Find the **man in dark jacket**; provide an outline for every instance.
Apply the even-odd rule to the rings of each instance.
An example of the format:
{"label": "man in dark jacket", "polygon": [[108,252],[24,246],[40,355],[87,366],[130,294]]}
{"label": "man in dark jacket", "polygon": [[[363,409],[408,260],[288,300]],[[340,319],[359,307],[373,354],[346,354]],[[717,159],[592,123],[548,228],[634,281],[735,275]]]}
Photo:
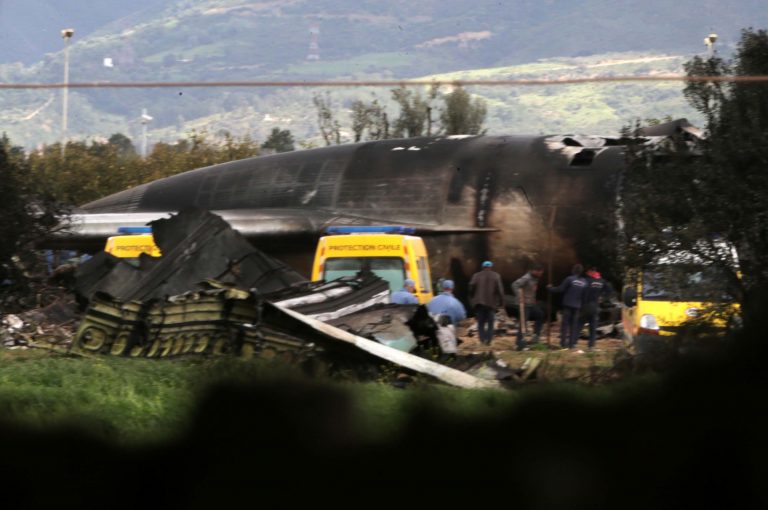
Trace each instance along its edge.
{"label": "man in dark jacket", "polygon": [[572,274],[564,279],[562,283],[556,287],[548,286],[548,291],[559,293],[563,293],[562,306],[561,338],[560,340],[561,348],[575,348],[577,342],[581,324],[579,313],[582,306],[584,292],[587,287],[587,280],[582,276],[583,270],[583,266],[577,263],[572,270]]}
{"label": "man in dark jacket", "polygon": [[495,313],[497,308],[504,305],[503,283],[500,275],[491,269],[494,264],[490,261],[483,261],[482,270],[474,274],[469,283],[469,296],[476,315],[478,333],[481,343],[490,345],[494,332]]}
{"label": "man in dark jacket", "polygon": [[601,275],[595,267],[591,267],[586,273],[587,287],[584,294],[584,299],[581,314],[582,322],[589,325],[589,336],[588,347],[590,350],[594,349],[596,338],[596,330],[598,323],[600,306],[599,305],[602,300],[607,300],[611,297],[613,290],[609,282],[602,279]]}

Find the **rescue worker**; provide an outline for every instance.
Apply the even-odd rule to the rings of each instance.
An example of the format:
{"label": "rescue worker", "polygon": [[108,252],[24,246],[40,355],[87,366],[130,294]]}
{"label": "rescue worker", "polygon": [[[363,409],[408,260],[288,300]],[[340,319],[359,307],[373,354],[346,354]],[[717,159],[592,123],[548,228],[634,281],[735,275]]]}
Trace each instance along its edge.
{"label": "rescue worker", "polygon": [[610,283],[603,279],[596,267],[591,267],[586,273],[587,287],[585,291],[583,305],[581,313],[581,321],[583,325],[589,325],[589,332],[588,349],[593,351],[596,341],[596,329],[598,325],[600,305],[601,300],[609,300],[613,292]]}
{"label": "rescue worker", "polygon": [[496,309],[504,304],[504,297],[502,280],[499,274],[492,270],[493,265],[492,261],[483,261],[482,270],[474,274],[469,283],[469,292],[470,300],[475,312],[479,338],[484,345],[490,345],[494,334],[494,325]]}
{"label": "rescue worker", "polygon": [[587,287],[587,282],[583,275],[583,265],[577,264],[573,266],[571,275],[565,278],[558,287],[548,286],[549,291],[563,294],[562,305],[561,336],[560,340],[561,348],[575,348],[577,342],[581,324],[580,317],[580,310],[582,306],[584,294]]}
{"label": "rescue worker", "polygon": [[407,305],[418,304],[418,299],[414,295],[415,287],[415,283],[411,278],[406,278],[403,284],[403,288],[393,293],[392,294],[390,299],[391,303],[403,305]]}
{"label": "rescue worker", "polygon": [[538,343],[543,325],[543,321],[545,315],[543,310],[536,300],[539,279],[543,273],[543,266],[540,264],[534,264],[530,270],[511,285],[515,305],[518,310],[523,306],[522,317],[519,318],[520,325],[518,331],[516,345],[518,351],[522,351],[525,347],[523,332],[525,322],[529,320],[534,320],[534,333],[532,339],[533,343]]}
{"label": "rescue worker", "polygon": [[426,306],[430,314],[443,314],[450,317],[453,325],[457,326],[460,321],[466,318],[466,310],[462,303],[453,296],[454,284],[453,280],[443,280],[442,285],[443,291],[432,299]]}

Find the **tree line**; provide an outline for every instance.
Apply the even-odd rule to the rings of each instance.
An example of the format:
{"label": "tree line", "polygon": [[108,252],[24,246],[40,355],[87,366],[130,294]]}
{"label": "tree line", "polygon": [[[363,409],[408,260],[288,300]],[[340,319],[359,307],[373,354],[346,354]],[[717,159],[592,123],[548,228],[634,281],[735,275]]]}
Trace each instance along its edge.
{"label": "tree line", "polygon": [[[226,131],[215,136],[204,132],[195,132],[172,143],[157,142],[145,158],[139,155],[131,139],[120,133],[113,134],[108,140],[68,141],[64,147],[57,143],[26,153],[5,137],[2,142],[2,150],[10,155],[7,164],[15,167],[13,172],[29,190],[37,190],[39,194],[64,207],[74,207],[137,185],[193,169],[258,155],[295,150],[296,141],[288,129],[273,128],[267,140],[260,144],[248,136],[236,137]],[[481,99],[472,99],[464,89],[457,87],[443,98],[443,108],[436,106],[438,87],[431,87],[427,93],[400,87],[391,91],[400,112],[390,121],[385,107],[375,99],[368,103],[358,100],[352,104],[350,117],[354,140],[342,140],[341,133],[342,126],[331,106],[330,96],[315,95],[314,101],[317,111],[319,132],[326,144],[392,138],[413,137],[434,134],[481,134],[487,108]]]}
{"label": "tree line", "polygon": [[248,136],[237,138],[226,132],[214,137],[206,133],[191,133],[187,138],[171,143],[156,143],[145,159],[138,154],[131,140],[123,134],[113,134],[107,141],[68,141],[64,147],[57,143],[28,153],[21,147],[14,146],[7,136],[0,137],[0,239],[0,294],[22,290],[32,268],[39,262],[34,255],[34,245],[55,229],[61,219],[78,206],[137,185],[197,168],[258,155],[265,150],[292,150],[292,139],[289,132],[275,129],[269,139],[260,145]]}
{"label": "tree line", "polygon": [[[392,117],[388,114],[386,105],[376,97],[370,101],[356,100],[351,104],[349,124],[353,142],[438,135],[481,134],[485,132],[483,127],[487,114],[487,104],[482,98],[473,98],[462,86],[456,86],[447,94],[439,97],[439,86],[433,85],[424,93],[414,88],[408,88],[403,86],[390,90],[391,97],[398,109],[396,116]],[[326,145],[339,144],[343,142],[342,125],[333,107],[333,101],[329,93],[314,95],[313,100],[316,109],[318,129]]]}
{"label": "tree line", "polygon": [[[239,138],[225,132],[215,136],[205,133],[195,132],[173,143],[157,142],[146,157],[140,157],[131,139],[120,133],[113,134],[108,140],[68,141],[64,147],[59,142],[27,153],[3,135],[0,142],[0,235],[4,241],[0,250],[0,282],[23,282],[26,264],[21,261],[20,254],[30,254],[35,243],[55,228],[59,219],[77,206],[138,185],[193,169],[264,154],[294,150],[296,141],[289,130],[274,128],[267,139],[260,144],[248,136]],[[371,102],[355,101],[351,109],[351,123],[355,141],[418,136],[441,133],[448,134],[477,134],[481,132],[487,109],[481,99],[473,99],[459,86],[443,97],[443,108],[437,108],[438,89],[432,86],[425,96],[418,91],[401,87],[390,91],[400,110],[390,123],[385,107],[375,99]],[[332,109],[330,96],[316,95],[313,101],[317,110],[319,131],[326,144],[341,143],[341,125]]]}

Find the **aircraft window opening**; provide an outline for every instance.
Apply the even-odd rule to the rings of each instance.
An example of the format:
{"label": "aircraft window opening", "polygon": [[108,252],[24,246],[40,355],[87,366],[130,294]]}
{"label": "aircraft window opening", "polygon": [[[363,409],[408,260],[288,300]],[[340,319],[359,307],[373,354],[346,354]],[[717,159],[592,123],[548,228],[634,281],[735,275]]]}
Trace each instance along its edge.
{"label": "aircraft window opening", "polygon": [[620,138],[604,138],[604,146],[622,146],[627,145],[631,143],[647,143],[648,140],[643,138],[634,139],[627,137],[622,137]]}
{"label": "aircraft window opening", "polygon": [[574,139],[570,137],[567,137],[563,138],[562,143],[567,146],[580,147],[584,147],[581,143]]}
{"label": "aircraft window opening", "polygon": [[570,163],[570,166],[589,166],[593,161],[596,154],[595,150],[587,149],[582,149],[579,153],[575,154],[573,158]]}

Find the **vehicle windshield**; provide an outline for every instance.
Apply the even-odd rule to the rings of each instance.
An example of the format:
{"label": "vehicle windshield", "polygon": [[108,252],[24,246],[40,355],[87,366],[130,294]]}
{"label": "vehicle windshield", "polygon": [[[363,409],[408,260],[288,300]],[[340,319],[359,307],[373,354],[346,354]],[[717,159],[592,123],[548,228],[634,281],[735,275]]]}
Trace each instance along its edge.
{"label": "vehicle windshield", "polygon": [[324,278],[327,282],[344,276],[353,276],[370,271],[388,282],[391,290],[396,291],[402,288],[405,279],[404,264],[402,259],[398,257],[361,257],[357,258],[328,258],[325,263]]}
{"label": "vehicle windshield", "polygon": [[729,290],[729,278],[725,271],[720,268],[712,267],[704,267],[693,265],[671,264],[644,269],[642,283],[642,297],[647,300],[670,301],[725,302],[733,300],[733,295]]}

